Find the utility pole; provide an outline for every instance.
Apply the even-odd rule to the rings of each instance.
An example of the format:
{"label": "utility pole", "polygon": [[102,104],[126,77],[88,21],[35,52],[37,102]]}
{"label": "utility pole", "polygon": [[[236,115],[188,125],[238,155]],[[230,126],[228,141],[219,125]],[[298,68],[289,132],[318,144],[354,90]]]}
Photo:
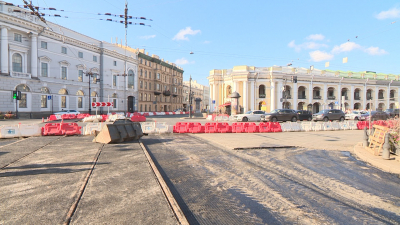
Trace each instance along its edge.
{"label": "utility pole", "polygon": [[124,115],[126,115],[126,107],[128,103],[127,101],[126,94],[126,87],[127,67],[127,57],[126,53],[127,45],[127,36],[128,18],[128,5],[127,0],[125,2],[125,53],[124,70],[124,75],[123,73],[124,81]]}
{"label": "utility pole", "polygon": [[89,94],[88,92],[89,100],[89,113],[91,116],[91,85],[90,87],[91,81],[92,76],[93,78],[93,73],[91,72],[87,72],[86,75],[87,76],[89,77],[88,81],[89,87]]}
{"label": "utility pole", "polygon": [[190,83],[189,98],[189,117],[192,118],[192,98],[191,85],[191,81],[192,79],[190,74]]}

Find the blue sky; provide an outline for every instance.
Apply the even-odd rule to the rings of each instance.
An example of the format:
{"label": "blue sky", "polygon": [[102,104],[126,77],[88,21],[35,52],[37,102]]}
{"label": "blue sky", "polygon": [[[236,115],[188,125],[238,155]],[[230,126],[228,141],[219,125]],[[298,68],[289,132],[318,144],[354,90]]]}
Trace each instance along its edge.
{"label": "blue sky", "polygon": [[[189,75],[200,83],[208,85],[207,77],[211,69],[229,69],[236,65],[244,65],[260,67],[266,67],[274,65],[284,66],[291,62],[294,67],[304,67],[308,68],[312,65],[318,69],[324,69],[349,71],[374,71],[380,73],[400,74],[400,2],[391,0],[379,1],[366,0],[362,1],[341,0],[329,1],[314,0],[294,1],[282,0],[278,1],[258,0],[243,1],[235,0],[228,1],[224,0],[158,0],[148,1],[128,0],[129,15],[150,18],[154,21],[143,21],[152,27],[130,26],[128,30],[128,45],[133,48],[145,48],[149,54],[155,54],[166,60],[180,65],[184,70],[184,79],[188,81]],[[102,18],[116,18],[96,15],[101,13],[124,14],[125,0],[70,0],[66,1],[54,0],[33,0],[32,3],[41,7],[52,7],[65,10],[65,12],[58,12],[42,10],[42,13],[52,14],[56,13],[70,18],[44,17],[48,20],[97,39],[107,42],[124,39],[125,29],[122,24],[98,20]],[[7,0],[15,4],[23,4],[22,0]],[[342,63],[343,57],[348,57],[348,63]],[[330,66],[326,69],[325,62],[329,62]],[[138,19],[131,22],[143,22]]]}

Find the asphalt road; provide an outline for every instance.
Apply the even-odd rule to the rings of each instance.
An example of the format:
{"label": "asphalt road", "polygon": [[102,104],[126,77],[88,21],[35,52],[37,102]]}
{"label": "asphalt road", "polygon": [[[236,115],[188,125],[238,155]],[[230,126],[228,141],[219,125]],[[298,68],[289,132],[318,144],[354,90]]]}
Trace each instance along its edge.
{"label": "asphalt road", "polygon": [[156,135],[144,137],[142,141],[146,144],[170,188],[185,214],[190,224],[396,224],[400,223],[400,180],[398,176],[386,173],[371,167],[353,158],[348,151],[335,151],[300,148],[275,148],[252,150],[246,149],[238,151],[216,146],[192,135],[182,134]]}

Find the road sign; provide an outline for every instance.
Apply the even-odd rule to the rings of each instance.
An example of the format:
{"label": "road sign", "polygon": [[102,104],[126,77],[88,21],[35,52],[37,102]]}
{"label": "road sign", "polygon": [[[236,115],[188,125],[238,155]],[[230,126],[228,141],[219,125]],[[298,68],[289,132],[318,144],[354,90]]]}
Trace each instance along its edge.
{"label": "road sign", "polygon": [[215,104],[216,101],[214,100],[212,100],[212,104]]}
{"label": "road sign", "polygon": [[111,102],[107,102],[106,105],[106,106],[110,107],[108,106],[111,106]]}
{"label": "road sign", "polygon": [[47,98],[47,100],[51,100],[52,99],[51,95],[48,95]]}
{"label": "road sign", "polygon": [[106,106],[106,102],[101,102],[101,106],[104,107]]}
{"label": "road sign", "polygon": [[101,106],[101,102],[96,102],[96,107],[100,107]]}
{"label": "road sign", "polygon": [[335,101],[335,105],[338,105],[340,103],[337,101]]}

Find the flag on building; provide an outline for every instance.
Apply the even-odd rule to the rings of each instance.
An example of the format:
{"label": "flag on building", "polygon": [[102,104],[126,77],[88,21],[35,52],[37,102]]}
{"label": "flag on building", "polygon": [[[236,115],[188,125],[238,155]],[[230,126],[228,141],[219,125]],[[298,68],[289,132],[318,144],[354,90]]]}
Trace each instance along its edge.
{"label": "flag on building", "polygon": [[348,57],[344,57],[346,58],[343,58],[343,63],[347,63],[348,61]]}

